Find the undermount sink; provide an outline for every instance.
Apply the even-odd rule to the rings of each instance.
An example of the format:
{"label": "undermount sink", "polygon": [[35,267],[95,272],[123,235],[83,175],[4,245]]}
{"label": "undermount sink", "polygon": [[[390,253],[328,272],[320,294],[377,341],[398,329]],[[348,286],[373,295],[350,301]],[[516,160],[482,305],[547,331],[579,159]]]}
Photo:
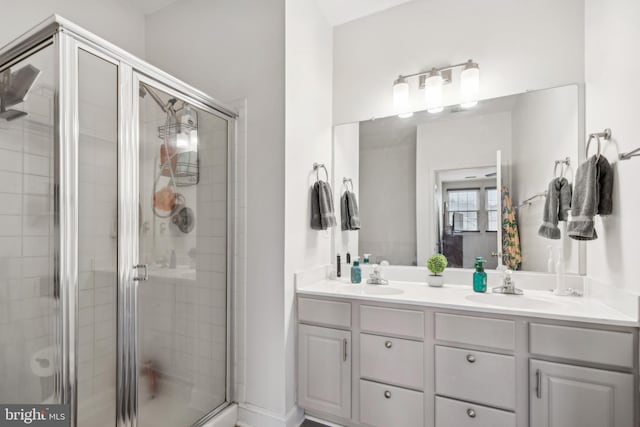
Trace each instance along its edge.
{"label": "undermount sink", "polygon": [[467,295],[465,298],[469,301],[490,306],[496,306],[509,308],[528,309],[536,309],[547,308],[555,306],[562,305],[556,302],[545,299],[541,299],[524,295],[519,295],[497,294],[487,293],[485,294],[479,294]]}
{"label": "undermount sink", "polygon": [[402,294],[404,291],[400,289],[394,288],[387,285],[363,285],[363,293],[371,295],[395,295]]}
{"label": "undermount sink", "polygon": [[340,290],[351,293],[355,292],[360,293],[367,295],[399,295],[405,292],[401,289],[395,288],[388,285],[380,285],[358,284],[345,284],[340,286]]}

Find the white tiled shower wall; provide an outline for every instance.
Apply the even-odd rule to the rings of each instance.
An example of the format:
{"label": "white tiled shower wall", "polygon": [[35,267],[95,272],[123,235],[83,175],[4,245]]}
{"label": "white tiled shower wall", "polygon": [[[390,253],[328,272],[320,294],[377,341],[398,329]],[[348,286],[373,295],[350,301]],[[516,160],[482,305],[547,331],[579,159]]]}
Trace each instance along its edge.
{"label": "white tiled shower wall", "polygon": [[[47,350],[53,344],[53,324],[56,314],[54,306],[52,280],[52,243],[51,234],[53,223],[51,196],[52,167],[51,163],[52,145],[52,91],[44,78],[37,88],[33,90],[28,101],[13,108],[29,111],[29,117],[11,122],[0,120],[0,376],[2,383],[0,390],[0,401],[17,403],[25,400],[44,401],[53,393],[52,377],[48,376],[46,366],[32,368],[32,356],[41,350],[41,359],[48,359],[50,354]],[[42,70],[52,56],[45,49],[34,62]],[[36,370],[45,376],[41,377],[35,375]]]}
{"label": "white tiled shower wall", "polygon": [[79,58],[79,96],[78,207],[79,232],[78,263],[79,292],[78,297],[78,418],[80,424],[87,427],[107,425],[114,422],[116,406],[116,342],[117,239],[117,67],[81,50]]}

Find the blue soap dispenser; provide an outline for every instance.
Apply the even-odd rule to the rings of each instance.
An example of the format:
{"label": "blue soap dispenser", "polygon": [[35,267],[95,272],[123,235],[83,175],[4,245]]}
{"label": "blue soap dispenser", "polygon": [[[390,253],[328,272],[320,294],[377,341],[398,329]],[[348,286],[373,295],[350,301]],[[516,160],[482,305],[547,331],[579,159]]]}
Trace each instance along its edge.
{"label": "blue soap dispenser", "polygon": [[359,257],[355,257],[351,269],[351,283],[356,284],[357,284],[361,283],[362,277],[361,269],[359,259]]}
{"label": "blue soap dispenser", "polygon": [[475,268],[476,270],[473,275],[473,290],[476,292],[482,293],[486,292],[487,288],[487,275],[484,269],[484,264],[487,261],[481,257],[475,257]]}

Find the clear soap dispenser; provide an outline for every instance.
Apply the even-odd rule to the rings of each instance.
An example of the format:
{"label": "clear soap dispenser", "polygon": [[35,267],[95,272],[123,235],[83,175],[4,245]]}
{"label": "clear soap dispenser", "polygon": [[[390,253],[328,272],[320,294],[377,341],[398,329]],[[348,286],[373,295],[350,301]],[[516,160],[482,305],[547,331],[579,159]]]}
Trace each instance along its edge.
{"label": "clear soap dispenser", "polygon": [[554,294],[562,296],[568,295],[568,291],[566,285],[565,267],[564,262],[564,258],[562,248],[557,248],[557,259],[555,268],[556,278],[556,287],[554,291]]}

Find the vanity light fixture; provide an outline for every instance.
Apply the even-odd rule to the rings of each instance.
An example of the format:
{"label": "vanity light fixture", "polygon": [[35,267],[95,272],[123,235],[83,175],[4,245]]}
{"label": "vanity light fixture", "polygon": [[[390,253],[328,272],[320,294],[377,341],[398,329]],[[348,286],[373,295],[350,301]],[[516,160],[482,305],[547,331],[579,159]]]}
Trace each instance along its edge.
{"label": "vanity light fixture", "polygon": [[442,98],[443,100],[443,88],[444,80],[440,71],[435,68],[433,68],[426,77],[424,81],[424,91],[428,113],[438,113],[443,111]]}
{"label": "vanity light fixture", "polygon": [[404,77],[400,76],[394,83],[393,88],[393,94],[394,108],[398,113],[399,117],[403,118],[407,118],[412,116],[414,113],[410,111],[409,90],[409,84]]}
{"label": "vanity light fixture", "polygon": [[460,89],[463,101],[461,105],[462,108],[471,108],[477,105],[479,93],[479,68],[477,63],[474,63],[471,59],[465,64],[460,76]]}
{"label": "vanity light fixture", "polygon": [[429,70],[407,75],[400,75],[393,83],[393,95],[394,107],[399,117],[404,118],[412,116],[410,101],[410,89],[408,79],[415,77],[419,77],[419,89],[424,90],[427,112],[432,113],[438,113],[444,110],[443,93],[443,86],[452,82],[453,70],[457,68],[462,68],[460,76],[461,107],[467,109],[477,105],[479,96],[479,65],[470,58],[467,62]]}

